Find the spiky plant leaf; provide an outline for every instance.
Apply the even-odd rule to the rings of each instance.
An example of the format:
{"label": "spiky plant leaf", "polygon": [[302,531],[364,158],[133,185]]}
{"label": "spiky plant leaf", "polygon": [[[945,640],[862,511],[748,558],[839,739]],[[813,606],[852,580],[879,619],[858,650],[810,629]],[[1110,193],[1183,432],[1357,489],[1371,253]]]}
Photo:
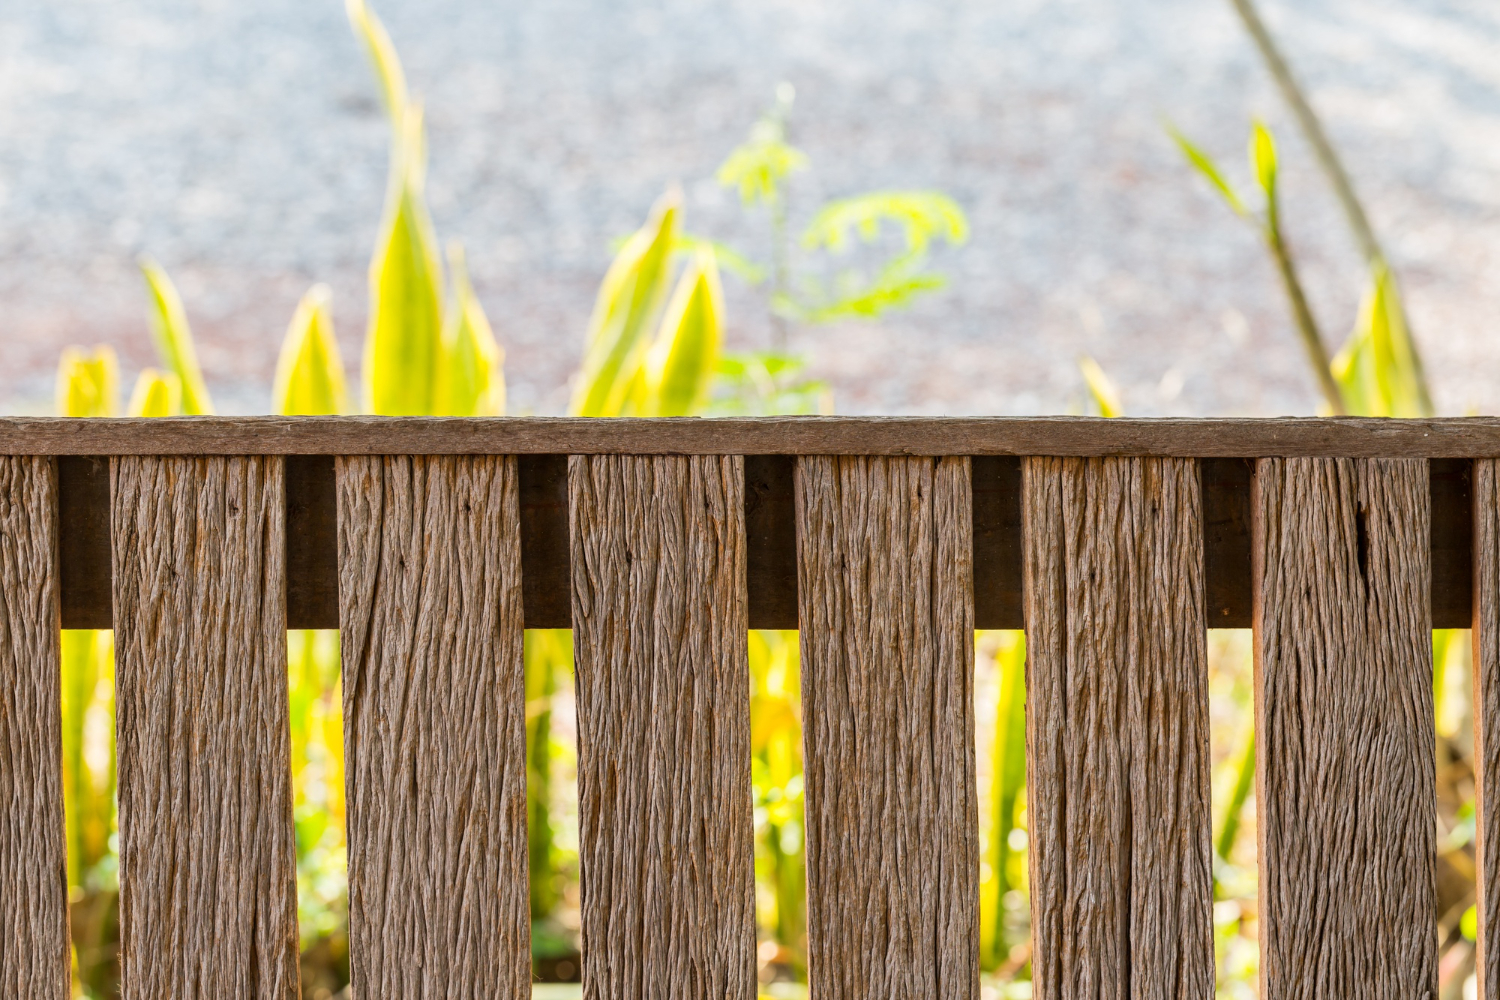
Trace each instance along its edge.
{"label": "spiky plant leaf", "polygon": [[1233,211],[1240,216],[1248,216],[1249,212],[1245,204],[1227,180],[1213,159],[1197,145],[1192,142],[1174,126],[1167,124],[1167,130],[1189,163],[1197,169],[1224,198]]}
{"label": "spiky plant leaf", "polygon": [[669,286],[671,253],[677,241],[681,196],[675,188],[658,199],[647,222],[620,250],[604,277],[589,324],[585,354],[570,409],[578,416],[618,416],[625,412],[639,392],[642,362],[648,347],[651,328],[659,314]]}
{"label": "spiky plant leaf", "polygon": [[273,390],[273,408],[275,413],[287,415],[332,415],[348,412],[346,379],[331,317],[330,292],[326,285],[319,284],[310,289],[299,302],[285,337],[278,360]]}
{"label": "spiky plant leaf", "polygon": [[438,374],[436,414],[455,416],[486,416],[503,415],[505,411],[505,386],[503,370],[503,351],[499,346],[469,280],[462,247],[456,242],[449,246],[449,267],[453,285],[452,299],[445,323],[442,358]]}
{"label": "spiky plant leaf", "polygon": [[375,70],[381,89],[383,103],[393,123],[397,128],[396,138],[405,119],[408,105],[408,93],[403,69],[394,46],[383,24],[363,0],[346,0],[346,12],[357,36],[364,45]]}
{"label": "spiky plant leaf", "polygon": [[180,412],[190,415],[213,414],[214,408],[200,369],[188,321],[180,297],[166,272],[152,259],[144,257],[139,261],[152,301],[151,322],[154,342],[163,365],[175,375],[180,384]]}
{"label": "spiky plant leaf", "polygon": [[1274,138],[1264,123],[1257,119],[1252,124],[1252,132],[1250,142],[1250,160],[1258,182],[1269,203],[1275,202],[1277,187],[1278,159]]}
{"label": "spiky plant leaf", "polygon": [[118,413],[118,362],[114,350],[106,345],[98,345],[91,353],[77,347],[67,347],[62,353],[59,363],[56,384],[56,410],[59,416],[78,417],[109,417]]}
{"label": "spiky plant leaf", "polygon": [[1369,416],[1414,417],[1426,415],[1410,340],[1391,276],[1384,266],[1377,263],[1373,269],[1370,285],[1364,297],[1355,327],[1330,366],[1350,414]]}
{"label": "spiky plant leaf", "polygon": [[1101,416],[1111,418],[1119,416],[1123,411],[1119,395],[1115,385],[1102,368],[1091,356],[1083,355],[1078,358],[1077,364],[1093,400],[1100,412]]}
{"label": "spiky plant leaf", "polygon": [[133,417],[162,417],[183,415],[182,383],[175,373],[148,368],[141,372],[134,386],[127,408],[127,415]]}
{"label": "spiky plant leaf", "polygon": [[696,253],[679,280],[645,364],[645,397],[637,409],[643,414],[661,416],[682,416],[696,414],[706,402],[721,351],[723,336],[723,305],[721,284],[713,252],[703,247]]}

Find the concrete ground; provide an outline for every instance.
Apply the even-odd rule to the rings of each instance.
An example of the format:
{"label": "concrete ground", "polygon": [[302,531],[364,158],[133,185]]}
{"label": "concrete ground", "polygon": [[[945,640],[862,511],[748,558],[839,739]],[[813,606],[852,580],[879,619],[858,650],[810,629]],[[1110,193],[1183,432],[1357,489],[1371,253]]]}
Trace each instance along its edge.
{"label": "concrete ground", "polygon": [[[1161,129],[1168,117],[1226,160],[1240,183],[1249,116],[1266,116],[1282,138],[1290,229],[1330,339],[1348,331],[1363,278],[1344,225],[1225,0],[766,0],[550,1],[376,0],[429,113],[431,201],[441,236],[465,241],[479,293],[505,347],[513,410],[560,413],[610,241],[637,225],[659,191],[680,180],[691,229],[763,255],[767,228],[711,177],[784,79],[797,87],[794,137],[813,162],[792,188],[794,221],[804,222],[822,199],[878,187],[947,190],[970,214],[972,240],[936,258],[952,282],[944,294],[882,321],[794,331],[792,343],[832,385],[838,410],[855,413],[1053,413],[1082,405],[1075,356],[1091,352],[1115,377],[1135,414],[1310,414],[1317,400],[1258,239],[1186,169]],[[264,411],[278,343],[298,297],[314,280],[330,283],[347,361],[357,362],[365,312],[364,274],[383,197],[386,134],[372,79],[337,0],[24,0],[0,8],[0,411],[44,412],[58,350],[70,343],[114,342],[129,377],[151,358],[136,254],[149,251],[177,277],[197,332],[208,379],[225,412]],[[1500,410],[1500,271],[1500,7],[1476,0],[1262,0],[1348,161],[1404,282],[1443,413]],[[737,347],[764,346],[769,328],[755,293],[730,281],[731,341]]]}

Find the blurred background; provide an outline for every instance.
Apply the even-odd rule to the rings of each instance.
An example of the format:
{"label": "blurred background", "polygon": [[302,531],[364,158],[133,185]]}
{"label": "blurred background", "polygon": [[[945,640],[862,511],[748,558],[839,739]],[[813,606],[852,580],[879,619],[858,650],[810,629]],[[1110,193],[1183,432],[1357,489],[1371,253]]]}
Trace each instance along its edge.
{"label": "blurred background", "polygon": [[[511,412],[564,413],[591,305],[615,240],[633,230],[668,183],[681,182],[690,229],[764,257],[768,229],[713,174],[787,81],[797,89],[788,133],[811,163],[788,181],[787,206],[795,230],[824,199],[884,188],[943,190],[968,213],[968,244],[934,254],[948,289],[884,317],[791,331],[791,342],[845,413],[1059,413],[1083,405],[1076,355],[1096,356],[1133,414],[1310,414],[1317,403],[1270,264],[1256,239],[1186,166],[1161,125],[1170,118],[1242,182],[1248,118],[1264,116],[1281,140],[1289,234],[1302,262],[1314,308],[1335,345],[1353,323],[1364,274],[1358,252],[1228,0],[887,0],[875,5],[829,0],[495,3],[389,0],[379,7],[428,115],[430,206],[440,232],[465,241],[475,288],[506,352]],[[16,413],[50,410],[56,354],[67,343],[114,342],[128,380],[152,358],[136,255],[150,252],[176,279],[195,329],[207,381],[224,413],[266,410],[276,349],[297,299],[312,281],[328,282],[343,354],[356,359],[368,308],[364,277],[385,191],[387,130],[368,64],[337,0],[25,0],[0,6],[0,293],[7,362],[0,374],[0,405]],[[1500,10],[1480,0],[1277,0],[1263,10],[1343,155],[1403,284],[1441,412],[1493,411],[1500,402],[1500,361],[1488,322],[1500,308],[1500,136]],[[766,347],[769,326],[742,282],[726,277],[728,345]]]}
{"label": "blurred background", "polygon": [[[90,416],[198,413],[573,414],[582,416],[767,413],[1214,415],[1495,413],[1500,404],[1500,281],[1500,10],[1476,0],[1011,0],[552,2],[201,0],[34,0],[0,10],[0,412]],[[344,753],[338,633],[290,633],[289,682],[304,997],[348,998]],[[63,747],[76,996],[117,996],[118,885],[112,634],[63,633]],[[756,631],[749,639],[760,979],[764,997],[805,998],[807,973],[798,635]],[[526,641],[528,848],[536,996],[580,996],[577,741],[569,632],[529,631]],[[983,992],[986,1000],[1030,997],[1023,634],[975,634]],[[1259,988],[1251,636],[1226,630],[1209,633],[1218,995],[1251,998]],[[1467,633],[1433,632],[1441,1000],[1474,995],[1473,720]],[[1353,182],[1341,190],[1309,140],[1322,135]],[[1277,49],[1302,87],[1276,82]],[[1314,122],[1289,111],[1305,98]]]}

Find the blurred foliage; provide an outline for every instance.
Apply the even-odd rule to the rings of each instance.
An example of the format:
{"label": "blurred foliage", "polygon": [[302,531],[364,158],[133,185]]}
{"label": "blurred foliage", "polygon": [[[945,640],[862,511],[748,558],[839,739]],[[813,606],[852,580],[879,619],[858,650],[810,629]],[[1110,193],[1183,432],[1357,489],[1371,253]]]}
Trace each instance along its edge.
{"label": "blurred foliage", "polygon": [[285,415],[333,415],[348,412],[346,379],[332,321],[330,295],[327,286],[319,284],[313,287],[299,302],[281,348],[273,384],[272,405],[274,412]]}

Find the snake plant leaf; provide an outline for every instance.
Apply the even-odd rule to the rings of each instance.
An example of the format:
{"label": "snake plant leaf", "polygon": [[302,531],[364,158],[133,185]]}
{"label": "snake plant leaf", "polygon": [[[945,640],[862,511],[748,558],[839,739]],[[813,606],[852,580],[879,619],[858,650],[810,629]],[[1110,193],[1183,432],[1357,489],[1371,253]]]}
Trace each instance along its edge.
{"label": "snake plant leaf", "polygon": [[214,409],[201,373],[188,321],[180,297],[165,270],[148,257],[139,261],[152,301],[151,322],[154,341],[161,361],[179,380],[181,401],[180,412],[191,415],[212,414]]}
{"label": "snake plant leaf", "polygon": [[318,284],[308,291],[299,302],[283,343],[277,365],[273,390],[273,411],[285,415],[333,415],[347,412],[347,386],[342,360],[335,336],[330,306],[331,296],[327,285]]}
{"label": "snake plant leaf", "polygon": [[1091,356],[1083,355],[1078,358],[1077,365],[1084,379],[1091,396],[1103,417],[1111,418],[1119,416],[1123,411],[1119,395],[1113,382],[1098,363]]}
{"label": "snake plant leaf", "polygon": [[141,372],[133,389],[127,408],[127,415],[133,417],[164,417],[181,415],[183,411],[183,394],[181,381],[175,373],[148,368]]}
{"label": "snake plant leaf", "polygon": [[1243,217],[1249,215],[1247,207],[1210,156],[1198,146],[1192,142],[1173,125],[1167,124],[1167,130],[1189,163],[1198,170],[1223,197],[1233,211]]}
{"label": "snake plant leaf", "polygon": [[91,354],[78,347],[67,347],[60,357],[56,383],[56,410],[59,416],[76,417],[106,417],[118,414],[118,362],[114,350],[106,345],[98,345]]}
{"label": "snake plant leaf", "polygon": [[442,274],[435,233],[424,197],[425,145],[420,107],[412,105],[400,125],[401,139],[393,148],[391,178],[386,207],[369,272],[370,312],[362,364],[366,407],[372,413],[388,415],[427,415],[433,413],[435,398],[434,386],[442,333],[441,304]]}
{"label": "snake plant leaf", "polygon": [[1355,327],[1330,366],[1350,414],[1369,416],[1410,417],[1426,415],[1410,339],[1394,283],[1385,265],[1378,263],[1373,267],[1370,285],[1364,297]]}
{"label": "snake plant leaf", "polygon": [[995,664],[1000,676],[1000,696],[997,710],[991,781],[992,826],[989,839],[992,885],[982,910],[982,965],[992,969],[1007,959],[1013,942],[1008,938],[1005,916],[1005,899],[1022,884],[1013,871],[1016,852],[1012,843],[1012,834],[1019,829],[1019,806],[1026,787],[1025,669],[1026,651],[1024,631],[1000,632],[1000,642],[995,654]]}
{"label": "snake plant leaf", "polygon": [[1277,152],[1273,136],[1264,123],[1257,119],[1253,122],[1250,143],[1250,159],[1258,182],[1267,199],[1269,205],[1275,202],[1278,167]]}
{"label": "snake plant leaf", "polygon": [[668,289],[672,251],[676,245],[682,195],[674,188],[658,199],[645,226],[630,237],[614,259],[602,283],[589,324],[584,359],[570,408],[578,416],[622,416],[639,393],[641,366],[649,344],[650,329],[657,318]]}
{"label": "snake plant leaf", "polygon": [[383,24],[364,0],[346,0],[346,13],[356,34],[365,47],[379,80],[383,102],[391,121],[397,126],[397,137],[399,141],[399,129],[406,116],[408,105],[408,92],[403,69],[394,46]]}
{"label": "snake plant leaf", "polygon": [[440,415],[463,416],[486,416],[503,415],[505,408],[505,385],[502,365],[504,356],[470,283],[462,247],[456,242],[449,246],[449,267],[453,283],[453,295],[445,326],[442,357],[438,375],[436,412]]}
{"label": "snake plant leaf", "polygon": [[664,315],[659,333],[650,350],[645,367],[646,399],[639,412],[660,416],[685,416],[698,412],[706,402],[722,347],[724,310],[721,284],[713,252],[706,248],[700,248],[684,271]]}

